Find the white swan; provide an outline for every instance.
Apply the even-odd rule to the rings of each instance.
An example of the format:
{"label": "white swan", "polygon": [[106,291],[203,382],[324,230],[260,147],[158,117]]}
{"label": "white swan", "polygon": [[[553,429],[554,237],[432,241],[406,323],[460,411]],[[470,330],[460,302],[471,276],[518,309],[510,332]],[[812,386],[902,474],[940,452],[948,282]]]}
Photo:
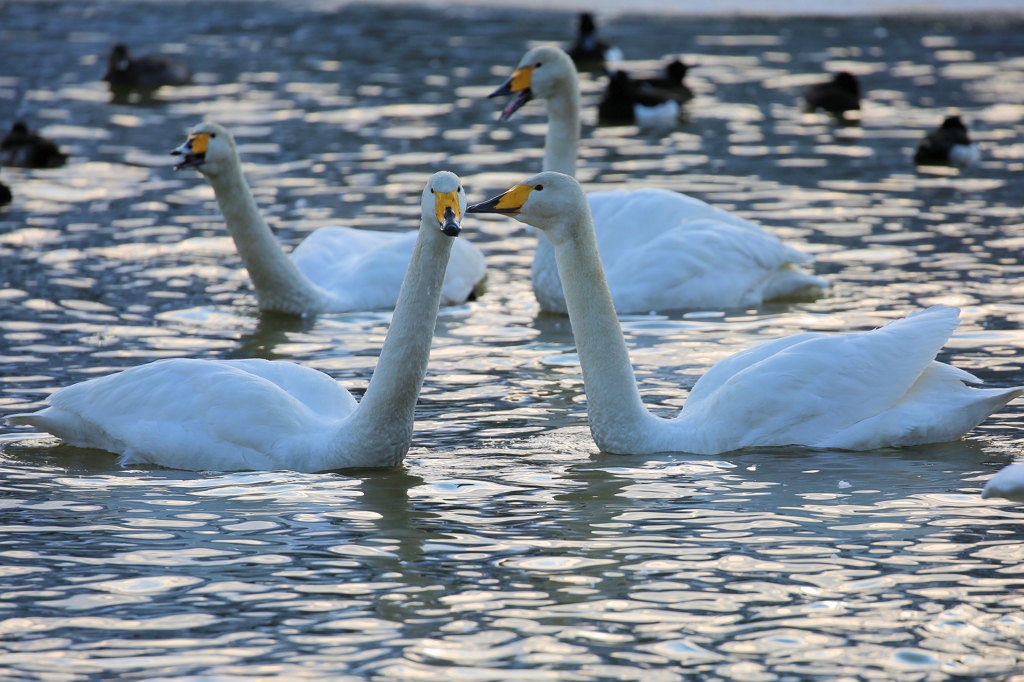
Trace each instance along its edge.
{"label": "white swan", "polygon": [[986,483],[982,493],[982,498],[986,499],[995,497],[1008,499],[1017,502],[1024,503],[1024,463],[1016,463],[1008,466],[1001,470]]}
{"label": "white swan", "polygon": [[37,413],[11,415],[8,423],[34,426],[77,446],[105,449],[120,455],[122,464],[150,463],[178,469],[200,470],[283,469],[308,472],[351,467],[386,467],[400,464],[411,442],[415,403],[426,372],[445,271],[465,207],[465,197],[458,176],[442,171],[433,176],[422,194],[422,217],[411,261],[374,374],[363,398],[358,404],[345,388],[321,372],[285,361],[172,359],[159,361],[64,388],[49,396],[49,407]]}
{"label": "white swan", "polygon": [[[234,140],[225,128],[215,123],[205,122],[194,127],[186,142],[171,153],[184,156],[175,169],[195,168],[206,176],[213,188],[227,226],[255,288],[260,309],[295,314],[332,313],[394,308],[417,236],[416,232],[386,232],[327,226],[316,230],[295,249],[290,258],[285,254],[261,216],[242,172]],[[480,250],[468,242],[460,239],[453,249],[442,293],[441,304],[456,304],[465,302],[485,276],[484,258]]]}
{"label": "white swan", "polygon": [[958,309],[936,306],[873,331],[832,335],[807,333],[764,343],[718,362],[694,385],[679,416],[670,420],[650,415],[641,400],[627,350],[604,276],[586,196],[574,178],[549,171],[533,177],[496,198],[470,207],[468,213],[502,213],[543,230],[552,244],[563,284],[585,384],[589,422],[594,440],[603,451],[622,454],[650,454],[669,450],[711,455],[742,448],[793,445],[858,450],[956,440],[1010,400],[1024,392],[1024,388],[970,389],[963,382],[979,382],[974,376],[933,359],[959,322]]}
{"label": "white swan", "polygon": [[[615,308],[621,314],[673,309],[718,309],[754,305],[773,298],[793,295],[810,287],[828,287],[828,282],[798,269],[813,258],[786,245],[754,223],[683,194],[656,188],[628,191],[597,192],[589,194],[598,242]],[[575,176],[580,126],[580,100],[577,74],[569,55],[557,48],[545,46],[528,51],[509,80],[490,96],[517,95],[500,114],[503,121],[533,98],[545,99],[549,121],[544,150],[543,170]],[[551,244],[540,238],[533,264],[533,289],[543,311],[567,312]]]}

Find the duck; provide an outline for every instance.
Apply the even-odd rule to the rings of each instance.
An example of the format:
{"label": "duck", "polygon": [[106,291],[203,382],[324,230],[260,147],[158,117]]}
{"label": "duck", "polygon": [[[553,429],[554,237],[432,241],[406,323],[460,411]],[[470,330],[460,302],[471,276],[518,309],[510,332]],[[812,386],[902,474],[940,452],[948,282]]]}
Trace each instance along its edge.
{"label": "duck", "polygon": [[13,199],[13,195],[11,189],[7,185],[0,181],[0,207],[9,204]]}
{"label": "duck", "polygon": [[682,97],[670,92],[649,87],[645,88],[623,71],[616,71],[611,74],[603,97],[598,108],[598,124],[608,126],[639,125],[665,125],[678,122],[683,112],[682,105],[685,101]]}
{"label": "duck", "polygon": [[971,142],[967,129],[959,115],[947,116],[940,127],[930,132],[922,139],[915,153],[914,160],[915,165],[940,165],[965,166],[977,163],[980,159],[980,151],[977,144]]}
{"label": "duck", "polygon": [[1024,463],[1016,463],[1002,469],[986,483],[981,496],[983,499],[996,498],[1003,498],[1017,502],[1024,503]]}
{"label": "duck", "polygon": [[51,395],[44,410],[7,416],[9,424],[36,427],[74,446],[101,449],[119,455],[122,466],[150,464],[194,471],[277,470],[312,472],[358,467],[396,467],[404,460],[413,434],[415,404],[426,373],[446,267],[466,208],[465,192],[458,175],[442,170],[430,178],[421,196],[421,218],[413,254],[374,373],[360,402],[327,374],[288,361],[255,359],[215,360],[184,358],[166,359],[62,388]]}
{"label": "duck", "polygon": [[[766,300],[820,292],[829,282],[800,269],[814,258],[790,247],[754,223],[692,197],[665,189],[644,188],[635,190],[612,190],[588,194],[598,236],[598,243],[616,310],[621,313],[644,313],[669,310],[718,310],[759,304]],[[580,97],[577,73],[568,55],[558,48],[543,46],[528,50],[510,79],[489,96],[514,96],[499,116],[504,121],[532,99],[544,99],[549,117],[542,169],[575,176],[580,129]],[[542,311],[566,315],[567,311],[551,242],[540,237],[532,266],[532,288]]]}
{"label": "duck", "polygon": [[[339,226],[321,228],[315,231],[287,256],[262,217],[243,174],[235,140],[224,127],[212,122],[203,122],[194,127],[184,144],[170,153],[183,158],[174,168],[198,170],[210,182],[229,231],[252,281],[260,310],[299,315],[388,309],[396,305],[406,269],[418,238],[417,231],[393,232],[362,230]],[[460,239],[454,246],[440,299],[446,305],[463,303],[473,295],[485,276],[484,255],[474,246]]]}
{"label": "duck", "polygon": [[112,49],[108,58],[108,67],[103,79],[109,86],[113,102],[125,103],[133,92],[137,92],[144,98],[149,98],[159,87],[186,85],[191,83],[191,71],[185,63],[172,58],[160,55],[147,55],[133,59],[127,46],[123,44],[117,44]]}
{"label": "duck", "polygon": [[10,130],[0,142],[0,165],[16,167],[37,169],[54,168],[62,166],[67,162],[67,155],[61,152],[58,145],[53,141],[28,128],[24,122],[19,121],[14,123]]}
{"label": "duck", "polygon": [[684,102],[693,99],[694,95],[692,91],[684,82],[685,77],[691,67],[678,59],[675,59],[664,67],[664,76],[647,79],[634,79],[634,83],[642,90],[651,90],[672,93],[680,97],[680,101]]}
{"label": "duck", "polygon": [[583,11],[578,18],[578,28],[576,40],[567,52],[577,68],[582,71],[603,71],[605,61],[619,61],[623,59],[622,51],[615,47],[611,47],[596,37],[597,31],[596,22],[592,13]]}
{"label": "duck", "polygon": [[840,72],[830,81],[811,86],[805,93],[805,109],[806,113],[812,113],[820,109],[825,111],[841,121],[853,121],[857,119],[847,112],[860,111],[860,86],[856,77],[848,72]]}
{"label": "duck", "polygon": [[643,404],[602,264],[588,198],[574,178],[557,172],[541,172],[488,201],[468,206],[467,213],[497,213],[542,230],[552,244],[566,295],[569,318],[583,375],[590,432],[600,450],[615,454],[649,455],[666,451],[710,455],[753,447],[799,446],[848,450],[868,450],[956,440],[1023,391],[1024,387],[980,389],[966,386],[980,381],[967,372],[934,359],[959,323],[959,309],[937,305],[871,331],[840,334],[804,333],[763,343],[719,361],[694,384],[679,415],[669,420],[651,414]]}

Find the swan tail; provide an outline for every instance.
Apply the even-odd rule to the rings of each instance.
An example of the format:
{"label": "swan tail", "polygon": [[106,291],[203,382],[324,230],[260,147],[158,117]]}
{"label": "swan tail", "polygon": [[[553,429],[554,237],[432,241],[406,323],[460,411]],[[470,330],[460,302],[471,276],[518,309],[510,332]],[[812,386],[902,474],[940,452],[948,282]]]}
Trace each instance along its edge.
{"label": "swan tail", "polygon": [[981,383],[978,379],[969,373],[946,364],[933,361],[906,395],[890,409],[856,424],[819,443],[818,447],[830,447],[854,450],[909,446],[958,440],[1003,406],[1024,393],[1024,387],[994,388],[969,388],[964,382]]}
{"label": "swan tail", "polygon": [[769,300],[797,296],[803,293],[815,294],[829,287],[830,283],[825,279],[806,272],[791,264],[789,264],[772,273],[764,289],[763,300]]}
{"label": "swan tail", "polygon": [[1024,463],[1015,463],[1001,470],[986,483],[981,496],[984,499],[996,497],[1009,499],[1018,502],[1024,502]]}

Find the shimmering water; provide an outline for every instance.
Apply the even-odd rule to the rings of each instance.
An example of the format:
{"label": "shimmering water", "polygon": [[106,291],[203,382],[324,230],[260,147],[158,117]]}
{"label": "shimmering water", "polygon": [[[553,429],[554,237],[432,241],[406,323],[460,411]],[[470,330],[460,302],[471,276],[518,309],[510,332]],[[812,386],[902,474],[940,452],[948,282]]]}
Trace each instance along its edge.
{"label": "shimmering water", "polygon": [[[1012,405],[960,443],[882,452],[749,451],[714,457],[617,457],[597,453],[586,428],[582,383],[567,319],[539,314],[528,282],[534,240],[510,220],[472,219],[464,233],[488,255],[488,290],[477,302],[443,310],[407,466],[386,472],[217,474],[118,468],[110,454],[67,448],[26,430],[0,428],[0,679],[701,680],[1003,679],[1024,669],[1024,514],[1017,505],[978,498],[983,481],[1022,449],[1020,406]],[[287,358],[329,373],[358,394],[366,385],[389,322],[387,312],[302,319],[259,314],[206,182],[195,173],[173,173],[167,155],[195,122],[209,116],[234,130],[261,206],[282,240],[293,246],[312,229],[334,223],[389,229],[414,228],[423,181],[439,167],[459,172],[474,201],[538,170],[544,123],[539,105],[529,105],[508,125],[493,122],[500,103],[481,99],[509,73],[530,41],[565,41],[572,33],[569,15],[494,10],[349,8],[329,14],[262,3],[0,3],[0,126],[20,116],[59,141],[73,157],[66,169],[1,172],[17,198],[0,216],[0,411],[34,410],[57,387],[165,356]],[[999,386],[1022,383],[1024,296],[1017,254],[1024,241],[1019,175],[1024,168],[1024,69],[1018,20],[929,19],[734,20],[622,17],[603,29],[640,70],[680,52],[692,63],[690,122],[673,129],[593,128],[601,82],[587,76],[582,177],[591,189],[649,184],[685,191],[759,221],[819,259],[818,271],[836,284],[824,300],[710,313],[623,317],[645,401],[663,415],[679,409],[687,388],[715,361],[754,343],[801,331],[865,329],[939,301],[964,307],[964,323],[941,357]],[[160,94],[164,102],[146,107],[110,106],[101,80],[107,49],[117,41],[182,57],[198,72],[196,85]],[[964,172],[915,172],[908,159],[917,140],[951,108],[957,106],[985,151],[982,165]],[[842,128],[800,112],[798,94],[825,69],[861,74],[867,95],[861,128]]]}

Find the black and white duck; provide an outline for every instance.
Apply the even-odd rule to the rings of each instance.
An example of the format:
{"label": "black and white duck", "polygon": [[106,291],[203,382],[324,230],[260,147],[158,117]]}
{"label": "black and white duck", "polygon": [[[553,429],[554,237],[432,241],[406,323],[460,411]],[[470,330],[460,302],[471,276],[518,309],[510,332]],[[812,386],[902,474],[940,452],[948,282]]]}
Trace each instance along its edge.
{"label": "black and white duck", "polygon": [[847,72],[840,72],[834,76],[831,81],[812,86],[805,92],[806,112],[811,113],[821,109],[840,120],[848,121],[857,118],[846,113],[860,110],[860,87],[856,77]]}
{"label": "black and white duck", "polygon": [[914,157],[914,164],[919,165],[941,165],[966,166],[977,162],[980,158],[980,151],[977,144],[971,142],[967,129],[958,115],[946,117],[940,127],[928,133],[920,143]]}
{"label": "black and white duck", "polygon": [[109,84],[113,102],[121,103],[126,102],[132,93],[138,92],[142,98],[149,98],[158,89],[163,86],[185,85],[191,83],[191,73],[189,67],[181,61],[161,55],[147,55],[133,59],[127,46],[119,44],[112,48],[108,61],[108,68],[103,80]]}
{"label": "black and white duck", "polygon": [[18,121],[12,127],[5,137],[0,142],[0,165],[27,168],[54,168],[64,165],[67,159],[67,155],[61,152],[56,143],[29,129],[25,123]]}

